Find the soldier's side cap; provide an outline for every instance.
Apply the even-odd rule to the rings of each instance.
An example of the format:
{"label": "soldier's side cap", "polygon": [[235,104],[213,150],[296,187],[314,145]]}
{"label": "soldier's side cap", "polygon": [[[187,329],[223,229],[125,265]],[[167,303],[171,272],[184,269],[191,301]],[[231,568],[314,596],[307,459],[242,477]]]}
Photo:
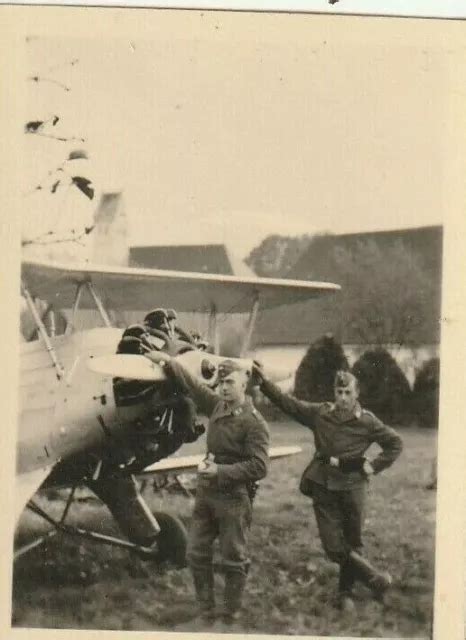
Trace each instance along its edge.
{"label": "soldier's side cap", "polygon": [[130,337],[136,337],[138,338],[145,333],[146,333],[146,329],[143,325],[139,324],[132,324],[127,327],[124,331],[122,335],[123,338]]}
{"label": "soldier's side cap", "polygon": [[169,320],[176,320],[178,316],[177,315],[176,311],[174,309],[170,308],[171,309],[167,309],[166,313]]}
{"label": "soldier's side cap", "polygon": [[224,379],[232,373],[236,371],[242,371],[248,374],[249,372],[238,362],[234,360],[230,359],[225,359],[219,364],[218,369],[218,379]]}
{"label": "soldier's side cap", "polygon": [[141,354],[141,341],[139,338],[132,336],[128,336],[123,338],[119,343],[117,349],[117,354],[132,354],[137,355]]}
{"label": "soldier's side cap", "polygon": [[349,386],[353,380],[356,385],[358,384],[357,378],[351,373],[347,371],[341,370],[336,373],[334,384],[335,387],[345,387]]}
{"label": "soldier's side cap", "polygon": [[168,319],[167,311],[162,308],[156,308],[151,311],[146,315],[143,322],[154,328],[158,328],[161,322]]}

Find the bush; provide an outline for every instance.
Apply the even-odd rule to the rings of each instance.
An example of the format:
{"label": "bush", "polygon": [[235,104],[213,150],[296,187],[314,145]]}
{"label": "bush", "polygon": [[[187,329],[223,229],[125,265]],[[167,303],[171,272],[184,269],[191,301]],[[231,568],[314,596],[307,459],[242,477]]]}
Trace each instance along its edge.
{"label": "bush", "polygon": [[311,345],[302,360],[297,370],[295,380],[295,394],[298,398],[315,402],[333,401],[334,397],[334,380],[336,372],[341,369],[348,370],[349,365],[341,345],[336,341],[332,335],[327,334],[316,341]]}
{"label": "bush", "polygon": [[424,363],[422,367],[417,374],[414,384],[413,391],[413,413],[420,427],[438,428],[439,408],[439,393],[440,363],[439,358],[432,358]]}
{"label": "bush", "polygon": [[408,382],[404,374],[394,359],[385,349],[379,348],[366,351],[355,363],[352,369],[353,374],[358,378],[360,387],[360,397],[361,405],[374,413],[382,420],[391,423],[407,422],[410,418],[411,400],[411,390]]}

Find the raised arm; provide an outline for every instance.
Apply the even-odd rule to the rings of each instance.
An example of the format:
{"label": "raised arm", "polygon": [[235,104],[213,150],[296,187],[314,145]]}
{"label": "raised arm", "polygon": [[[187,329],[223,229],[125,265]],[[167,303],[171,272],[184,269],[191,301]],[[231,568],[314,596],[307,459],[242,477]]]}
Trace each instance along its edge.
{"label": "raised arm", "polygon": [[193,337],[186,331],[181,327],[178,324],[175,328],[175,332],[178,336],[181,339],[195,346],[195,341]]}
{"label": "raised arm", "polygon": [[308,428],[313,429],[321,404],[303,401],[281,391],[275,384],[263,377],[260,388],[264,395],[280,408],[283,412],[289,415],[297,421]]}
{"label": "raised arm", "polygon": [[163,365],[166,372],[169,377],[174,380],[180,389],[191,396],[196,404],[199,410],[209,417],[219,400],[217,394],[204,384],[202,383],[174,358],[163,352],[151,352],[145,355],[152,361]]}

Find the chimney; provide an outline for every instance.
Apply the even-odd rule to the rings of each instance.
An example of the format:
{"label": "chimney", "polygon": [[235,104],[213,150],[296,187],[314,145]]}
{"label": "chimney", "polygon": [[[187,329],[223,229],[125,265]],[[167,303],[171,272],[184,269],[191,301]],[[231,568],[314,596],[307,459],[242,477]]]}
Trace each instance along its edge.
{"label": "chimney", "polygon": [[94,215],[94,228],[91,234],[91,252],[90,259],[92,263],[124,266],[128,266],[128,228],[123,197],[119,191],[115,193],[103,193],[96,211]]}

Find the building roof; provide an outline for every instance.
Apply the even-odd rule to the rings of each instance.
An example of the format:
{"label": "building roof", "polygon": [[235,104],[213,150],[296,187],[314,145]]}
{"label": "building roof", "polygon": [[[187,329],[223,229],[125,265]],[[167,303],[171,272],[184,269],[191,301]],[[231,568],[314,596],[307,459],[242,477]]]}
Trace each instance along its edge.
{"label": "building roof", "polygon": [[[327,235],[316,237],[301,255],[286,277],[296,279],[326,281],[336,281],[328,256],[338,247],[349,250],[357,248],[359,242],[374,241],[382,250],[400,241],[420,257],[426,271],[433,282],[434,290],[431,308],[432,312],[423,334],[417,337],[419,343],[434,344],[440,340],[439,322],[440,310],[442,262],[442,245],[443,229],[441,225],[428,227],[336,235]],[[329,318],[325,317],[326,302],[319,300],[266,311],[261,314],[254,335],[255,345],[303,344],[308,345],[327,332],[331,332],[343,342],[356,344],[359,340],[351,333],[351,329],[340,322],[340,326],[333,326]]]}
{"label": "building roof", "polygon": [[134,266],[157,269],[176,270],[187,272],[206,273],[242,276],[253,276],[254,274],[244,262],[236,257],[232,251],[223,244],[209,244],[207,245],[181,245],[159,246],[139,246],[130,248],[129,262],[130,266]]}

